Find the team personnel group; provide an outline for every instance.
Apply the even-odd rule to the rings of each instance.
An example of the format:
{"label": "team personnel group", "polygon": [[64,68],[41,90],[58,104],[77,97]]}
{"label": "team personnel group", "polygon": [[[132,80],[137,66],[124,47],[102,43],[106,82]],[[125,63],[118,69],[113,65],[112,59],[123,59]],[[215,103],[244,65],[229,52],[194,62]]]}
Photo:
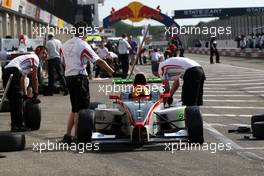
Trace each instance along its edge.
{"label": "team personnel group", "polygon": [[[39,93],[39,67],[43,61],[39,59],[47,55],[47,59],[45,59],[46,65],[45,69],[48,74],[48,83],[46,96],[52,96],[55,82],[55,74],[62,87],[65,95],[70,95],[71,109],[68,120],[66,129],[66,133],[63,138],[63,142],[70,144],[72,142],[76,140],[74,131],[73,130],[78,122],[79,110],[89,108],[90,102],[89,79],[90,73],[88,68],[91,66],[91,63],[96,66],[96,76],[97,78],[102,70],[110,77],[118,77],[127,78],[130,66],[138,63],[142,64],[142,56],[135,41],[133,41],[132,36],[127,37],[124,33],[117,47],[118,56],[114,53],[113,49],[105,46],[104,42],[101,42],[99,48],[95,51],[94,47],[83,40],[81,31],[86,24],[80,22],[75,25],[77,32],[75,36],[70,39],[63,44],[59,40],[55,39],[53,33],[48,34],[48,40],[46,44],[46,48],[38,47],[34,53],[30,53],[19,56],[10,61],[4,68],[3,73],[3,86],[6,87],[9,80],[11,83],[7,95],[10,104],[11,114],[11,131],[16,132],[20,132],[29,130],[24,127],[22,107],[23,100],[30,99],[39,103],[38,95]],[[165,89],[165,93],[169,93],[170,97],[164,99],[165,103],[172,104],[173,100],[173,95],[180,86],[180,79],[183,79],[182,92],[182,104],[188,106],[203,105],[203,86],[206,78],[203,69],[199,63],[188,58],[183,57],[184,50],[180,48],[179,58],[175,46],[172,41],[165,52],[164,56],[160,53],[159,49],[154,49],[149,55],[153,75],[162,79]],[[113,67],[111,62],[108,62],[107,58],[112,58],[115,64],[121,64],[122,73],[117,72],[117,67]],[[31,94],[27,89],[27,82],[29,82],[34,90]],[[26,81],[28,76],[30,81]],[[172,85],[168,82],[173,81]],[[135,57],[139,54],[138,58]]]}

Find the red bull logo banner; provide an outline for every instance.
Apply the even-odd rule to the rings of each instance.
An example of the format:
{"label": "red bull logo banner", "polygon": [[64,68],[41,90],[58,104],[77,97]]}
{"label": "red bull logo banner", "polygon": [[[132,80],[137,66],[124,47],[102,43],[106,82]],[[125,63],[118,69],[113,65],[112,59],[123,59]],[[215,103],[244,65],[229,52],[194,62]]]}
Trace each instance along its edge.
{"label": "red bull logo banner", "polygon": [[112,11],[112,14],[104,19],[103,22],[104,28],[106,28],[117,22],[121,20],[127,20],[127,19],[133,22],[139,22],[145,19],[152,19],[164,24],[164,25],[169,26],[175,25],[176,24],[174,20],[168,16],[162,13],[161,12],[159,9],[154,9],[144,5],[142,3],[138,2],[132,2],[125,7],[124,7],[116,11]]}

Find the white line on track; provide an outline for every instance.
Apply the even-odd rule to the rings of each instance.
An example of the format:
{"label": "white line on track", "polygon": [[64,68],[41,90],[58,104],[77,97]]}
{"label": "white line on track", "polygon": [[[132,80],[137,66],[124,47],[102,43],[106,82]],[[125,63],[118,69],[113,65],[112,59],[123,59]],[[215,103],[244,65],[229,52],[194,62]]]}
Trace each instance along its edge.
{"label": "white line on track", "polygon": [[[226,66],[236,68],[248,70],[260,72],[264,73],[263,70],[251,68],[241,67],[242,66],[237,66],[226,64],[221,63],[220,66],[223,65],[221,66]],[[200,60],[197,62],[207,63],[208,65],[208,62]]]}
{"label": "white line on track", "polygon": [[[257,94],[251,95],[239,94],[235,95],[229,94],[205,94],[204,97],[250,97],[263,96],[264,98],[264,95],[260,94],[262,95],[255,95]],[[180,96],[178,93],[176,96]]]}
{"label": "white line on track", "polygon": [[257,86],[253,87],[249,87],[243,88],[243,90],[247,90],[258,89],[264,89],[264,86]]}
{"label": "white line on track", "polygon": [[251,115],[244,115],[230,114],[209,114],[203,113],[202,115],[205,117],[240,117],[247,118],[253,116]]}
{"label": "white line on track", "polygon": [[[236,77],[237,78],[231,77],[232,78],[228,77],[217,77],[219,76],[212,77],[208,77],[208,75],[206,81],[214,80],[218,81],[217,80],[221,81],[219,80],[240,80]],[[241,79],[245,80],[249,80],[258,78],[259,79],[263,78],[263,75],[258,75],[260,76],[241,76]]]}
{"label": "white line on track", "polygon": [[202,106],[202,109],[247,109],[260,110],[264,110],[264,107],[257,107],[243,106],[245,107],[239,106]]}
{"label": "white line on track", "polygon": [[230,102],[235,103],[244,103],[242,102],[249,103],[264,103],[264,101],[256,100],[237,100],[227,99],[223,100],[215,99],[204,99],[205,102],[225,102],[228,103],[228,102],[232,103]]}
{"label": "white line on track", "polygon": [[261,83],[243,83],[235,84],[237,83],[233,84],[207,84],[206,82],[205,86],[218,86],[222,87],[231,86],[245,86],[260,85],[264,85],[264,82],[259,82]]}
{"label": "white line on track", "polygon": [[[232,149],[237,150],[246,150],[246,148],[244,148],[239,145],[229,138],[225,136],[209,124],[206,122],[204,122],[204,128],[208,130],[215,138],[226,145],[231,145]],[[247,159],[248,160],[264,160],[264,158],[263,158],[259,156],[254,153],[250,152],[241,152],[237,151],[237,154],[243,158]]]}
{"label": "white line on track", "polygon": [[224,80],[223,81],[221,80],[222,81],[214,80],[207,80],[206,83],[234,83],[234,81],[237,82],[241,82],[239,83],[246,82],[264,82],[264,79],[252,79],[248,80],[242,79],[244,80],[226,80],[228,81]]}

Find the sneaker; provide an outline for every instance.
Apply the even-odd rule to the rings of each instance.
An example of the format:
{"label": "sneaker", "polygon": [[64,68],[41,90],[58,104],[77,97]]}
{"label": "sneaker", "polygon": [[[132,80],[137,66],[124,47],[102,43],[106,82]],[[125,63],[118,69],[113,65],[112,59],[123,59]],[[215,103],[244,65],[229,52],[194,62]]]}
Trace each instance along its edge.
{"label": "sneaker", "polygon": [[63,138],[62,143],[66,143],[66,144],[70,145],[73,141],[72,137],[66,134],[65,134]]}

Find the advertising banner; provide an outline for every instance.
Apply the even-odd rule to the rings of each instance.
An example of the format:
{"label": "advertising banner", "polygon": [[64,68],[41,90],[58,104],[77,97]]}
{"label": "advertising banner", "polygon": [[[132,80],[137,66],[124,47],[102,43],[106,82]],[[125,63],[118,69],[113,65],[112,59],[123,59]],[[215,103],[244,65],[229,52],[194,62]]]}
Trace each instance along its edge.
{"label": "advertising banner", "polygon": [[17,12],[19,11],[20,0],[13,0],[12,2],[11,9]]}
{"label": "advertising banner", "polygon": [[252,15],[259,15],[264,14],[264,7],[251,7],[247,8],[225,8],[207,9],[199,9],[181,10],[175,10],[174,13],[174,18],[176,19],[191,18],[195,18],[214,17],[224,17],[233,16]]}
{"label": "advertising banner", "polygon": [[27,15],[31,17],[35,18],[36,6],[32,4],[27,2],[26,5],[25,9],[26,9],[25,11],[25,15]]}
{"label": "advertising banner", "polygon": [[12,0],[2,0],[2,3],[1,1],[2,6],[6,8],[11,9],[12,5]]}
{"label": "advertising banner", "polygon": [[40,17],[40,8],[36,7],[35,14],[34,18],[39,19]]}
{"label": "advertising banner", "polygon": [[18,11],[23,14],[25,14],[28,16],[30,15],[26,14],[27,3],[27,1],[25,0],[20,0],[19,7],[18,6]]}
{"label": "advertising banner", "polygon": [[57,26],[58,22],[58,18],[56,16],[52,15],[51,20],[51,25],[56,26]]}
{"label": "advertising banner", "polygon": [[45,15],[45,11],[41,9],[40,8],[40,12],[39,19],[43,21],[44,21]]}

